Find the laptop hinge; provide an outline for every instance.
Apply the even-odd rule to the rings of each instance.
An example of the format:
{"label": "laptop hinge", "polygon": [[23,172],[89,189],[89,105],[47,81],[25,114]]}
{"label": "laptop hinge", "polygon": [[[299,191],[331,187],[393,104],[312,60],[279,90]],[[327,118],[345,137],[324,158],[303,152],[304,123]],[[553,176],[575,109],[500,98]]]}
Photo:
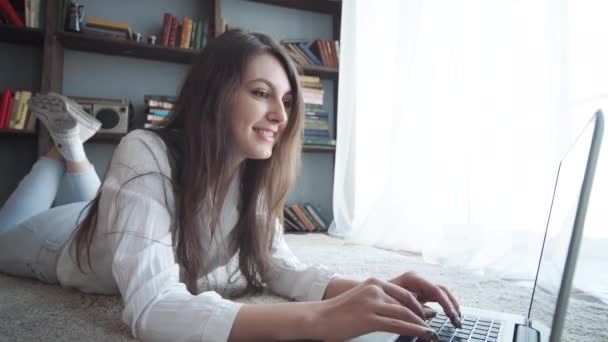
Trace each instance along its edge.
{"label": "laptop hinge", "polygon": [[526,324],[516,324],[514,338],[514,342],[540,342],[540,332],[530,326],[530,321],[526,319]]}

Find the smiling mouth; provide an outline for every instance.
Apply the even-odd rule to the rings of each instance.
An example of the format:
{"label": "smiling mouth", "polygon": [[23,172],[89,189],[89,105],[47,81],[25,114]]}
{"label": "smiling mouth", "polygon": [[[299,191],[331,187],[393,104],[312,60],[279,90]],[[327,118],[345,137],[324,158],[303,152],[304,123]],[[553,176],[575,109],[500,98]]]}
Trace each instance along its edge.
{"label": "smiling mouth", "polygon": [[272,131],[263,129],[255,128],[254,127],[254,131],[255,131],[260,135],[268,139],[274,139],[276,133]]}

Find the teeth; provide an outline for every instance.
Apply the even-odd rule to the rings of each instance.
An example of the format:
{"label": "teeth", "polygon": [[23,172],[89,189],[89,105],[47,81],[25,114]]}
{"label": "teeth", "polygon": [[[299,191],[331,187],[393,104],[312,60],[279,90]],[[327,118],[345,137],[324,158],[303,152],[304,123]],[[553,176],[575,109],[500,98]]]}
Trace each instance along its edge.
{"label": "teeth", "polygon": [[275,134],[271,131],[260,129],[256,129],[257,132],[265,136],[266,137],[272,138],[274,135]]}

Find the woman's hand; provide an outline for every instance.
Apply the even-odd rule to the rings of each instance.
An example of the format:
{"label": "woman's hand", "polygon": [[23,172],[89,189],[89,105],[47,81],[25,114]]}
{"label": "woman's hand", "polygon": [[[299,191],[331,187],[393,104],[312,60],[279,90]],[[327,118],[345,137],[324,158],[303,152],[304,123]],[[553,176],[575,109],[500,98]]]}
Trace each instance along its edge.
{"label": "woman's hand", "polygon": [[316,316],[319,339],[329,341],[344,341],[358,336],[377,331],[381,331],[410,336],[416,336],[429,341],[436,339],[437,335],[424,321],[425,314],[422,306],[412,293],[406,289],[389,282],[379,280],[374,278],[370,278],[351,289],[330,299],[318,303],[319,312]]}
{"label": "woman's hand", "polygon": [[422,278],[414,272],[407,272],[389,281],[389,282],[394,284],[411,292],[417,299],[419,303],[424,304],[427,302],[437,302],[443,309],[445,313],[450,319],[453,325],[460,328],[461,326],[460,317],[462,317],[459,305],[455,298],[445,286],[433,284],[429,281]]}

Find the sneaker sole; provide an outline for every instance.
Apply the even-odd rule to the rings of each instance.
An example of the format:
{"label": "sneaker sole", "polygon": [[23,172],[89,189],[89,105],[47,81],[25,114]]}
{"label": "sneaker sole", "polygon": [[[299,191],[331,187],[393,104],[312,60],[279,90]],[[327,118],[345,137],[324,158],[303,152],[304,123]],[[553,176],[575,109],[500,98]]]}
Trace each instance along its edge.
{"label": "sneaker sole", "polygon": [[69,114],[81,124],[87,128],[93,131],[97,131],[101,126],[101,122],[88,113],[78,104],[74,101],[65,96],[55,93],[50,93],[48,94],[59,99],[62,101],[68,114]]}
{"label": "sneaker sole", "polygon": [[84,111],[81,106],[72,100],[60,94],[50,92],[48,95],[38,95],[31,98],[28,104],[33,113],[42,120],[44,120],[47,125],[49,124],[49,118],[43,113],[49,113],[50,116],[55,115],[64,115],[66,114],[73,118],[80,126],[81,136],[81,140],[84,142],[101,128],[101,122]]}

